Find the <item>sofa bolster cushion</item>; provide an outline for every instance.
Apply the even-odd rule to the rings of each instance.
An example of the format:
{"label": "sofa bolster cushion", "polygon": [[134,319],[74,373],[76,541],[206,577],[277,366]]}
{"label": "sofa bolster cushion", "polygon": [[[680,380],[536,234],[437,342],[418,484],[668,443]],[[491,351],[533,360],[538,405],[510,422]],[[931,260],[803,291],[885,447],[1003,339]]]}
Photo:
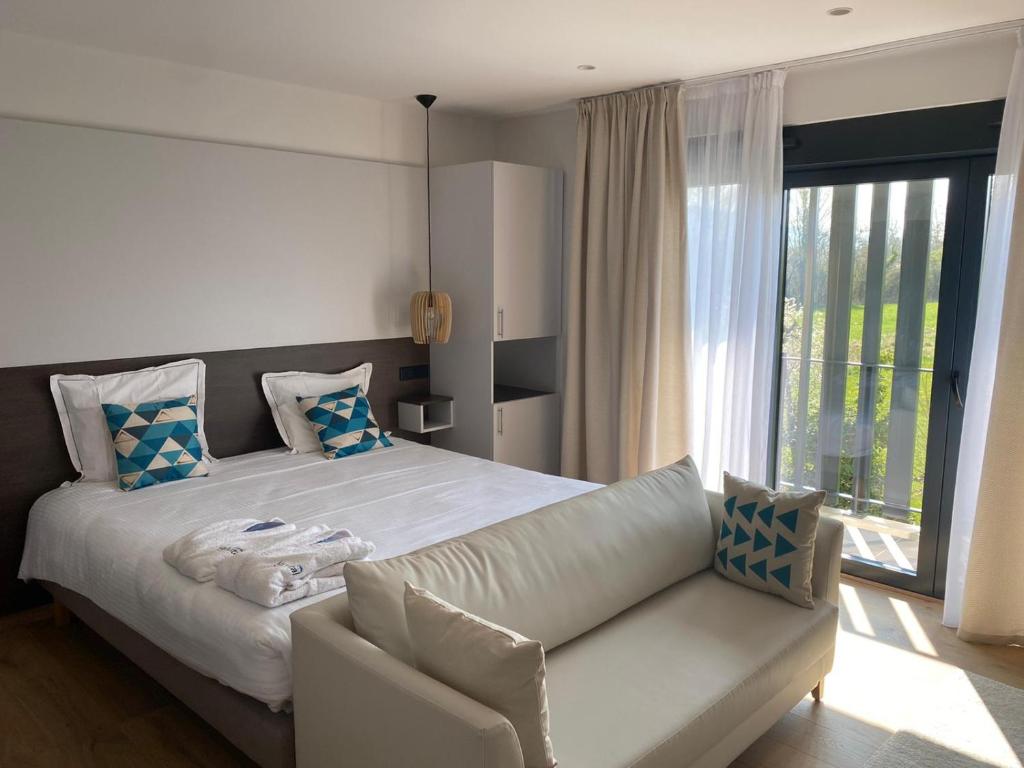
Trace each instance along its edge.
{"label": "sofa bolster cushion", "polygon": [[404,583],[408,581],[477,616],[541,642],[546,651],[571,640],[666,587],[712,565],[714,535],[707,500],[696,466],[688,456],[678,463],[534,511],[403,556],[377,561],[353,561],[344,565],[349,602],[357,634],[411,665],[413,658],[404,611]]}

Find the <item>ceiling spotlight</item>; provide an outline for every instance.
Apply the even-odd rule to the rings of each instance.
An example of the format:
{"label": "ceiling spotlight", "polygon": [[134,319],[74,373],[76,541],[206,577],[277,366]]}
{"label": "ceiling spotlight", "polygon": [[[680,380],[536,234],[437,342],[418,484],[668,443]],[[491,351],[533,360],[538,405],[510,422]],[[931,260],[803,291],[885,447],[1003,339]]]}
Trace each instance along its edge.
{"label": "ceiling spotlight", "polygon": [[849,7],[835,7],[827,10],[827,14],[831,16],[843,16],[848,15],[853,12],[853,8]]}
{"label": "ceiling spotlight", "polygon": [[581,64],[577,66],[577,70],[584,71],[591,71],[596,69],[596,65],[586,64]]}

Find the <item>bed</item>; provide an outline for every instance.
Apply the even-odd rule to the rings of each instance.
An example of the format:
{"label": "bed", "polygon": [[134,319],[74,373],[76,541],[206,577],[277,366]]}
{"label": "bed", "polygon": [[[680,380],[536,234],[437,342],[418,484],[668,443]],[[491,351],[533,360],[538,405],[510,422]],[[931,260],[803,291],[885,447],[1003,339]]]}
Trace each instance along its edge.
{"label": "bed", "polygon": [[[290,711],[290,612],[318,598],[270,610],[248,603],[211,585],[194,584],[162,562],[161,551],[170,540],[212,519],[241,515],[281,517],[296,523],[319,522],[345,526],[377,544],[376,558],[386,557],[454,536],[588,490],[589,484],[524,471],[398,439],[395,447],[330,462],[317,455],[291,455],[284,450],[261,388],[260,377],[265,371],[340,371],[371,360],[375,371],[369,399],[382,429],[397,430],[397,400],[425,390],[429,350],[405,338],[210,352],[0,368],[0,424],[7,439],[0,442],[4,481],[0,486],[0,612],[29,608],[47,599],[44,589],[264,768],[286,768],[294,763],[294,726]],[[49,386],[50,374],[71,372],[97,375],[158,365],[195,356],[206,362],[206,432],[213,455],[222,458],[209,477],[122,493],[106,483],[60,484],[74,477]],[[398,438],[424,439],[420,436],[398,433]]]}
{"label": "bed", "polygon": [[[188,667],[278,711],[288,711],[291,692],[289,613],[335,592],[268,609],[241,599],[211,583],[200,584],[181,575],[161,559],[165,545],[191,530],[219,519],[279,517],[289,522],[345,527],[376,544],[375,558],[390,557],[447,539],[592,489],[589,483],[544,475],[395,438],[393,446],[328,462],[318,454],[293,455],[280,448],[220,460],[207,477],[122,493],[108,483],[80,483],[58,488],[42,496],[31,510],[19,577],[56,585],[77,614],[99,608],[98,624],[115,620]],[[92,606],[74,605],[78,597],[86,599]]]}
{"label": "bed", "polygon": [[122,493],[108,483],[81,483],[56,489],[42,496],[30,512],[25,549],[19,577],[55,583],[83,596],[190,667],[278,710],[287,707],[291,692],[289,613],[326,596],[316,596],[271,609],[247,602],[211,583],[200,584],[184,577],[162,560],[163,547],[189,531],[219,519],[279,517],[295,524],[346,527],[377,545],[376,558],[390,557],[474,530],[590,489],[590,484],[535,473],[395,438],[395,446],[328,462],[319,454],[290,455],[283,448],[224,459],[215,465],[209,477]]}

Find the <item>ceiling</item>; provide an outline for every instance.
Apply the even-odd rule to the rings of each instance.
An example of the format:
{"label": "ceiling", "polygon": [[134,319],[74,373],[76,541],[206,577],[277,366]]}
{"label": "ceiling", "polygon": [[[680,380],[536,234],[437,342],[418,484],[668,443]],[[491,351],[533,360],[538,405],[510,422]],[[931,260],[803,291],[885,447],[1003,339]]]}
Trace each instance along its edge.
{"label": "ceiling", "polygon": [[[83,45],[386,100],[406,99],[421,91],[441,94],[437,107],[482,113],[506,115],[545,108],[583,96],[678,78],[697,77],[1024,17],[1022,0],[503,0],[60,0],[0,0],[0,28]],[[825,10],[844,3],[855,8],[851,15],[832,18]],[[579,64],[595,64],[594,71],[578,71]]]}

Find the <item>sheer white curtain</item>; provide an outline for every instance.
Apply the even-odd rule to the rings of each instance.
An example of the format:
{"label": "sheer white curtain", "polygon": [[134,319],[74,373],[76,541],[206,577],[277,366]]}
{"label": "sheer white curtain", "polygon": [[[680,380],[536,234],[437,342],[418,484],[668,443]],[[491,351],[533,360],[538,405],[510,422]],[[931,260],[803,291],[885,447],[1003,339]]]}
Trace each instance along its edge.
{"label": "sheer white curtain", "polygon": [[760,482],[766,479],[775,342],[782,206],[782,107],[784,72],[771,71],[688,88],[685,93],[687,137],[687,245],[693,340],[693,372],[691,393],[694,454],[707,487],[721,488],[723,470]]}
{"label": "sheer white curtain", "polygon": [[1024,366],[1024,198],[1022,171],[1024,144],[1024,42],[1019,38],[1003,117],[982,260],[977,316],[957,473],[945,595],[944,624],[960,628],[959,635],[968,640],[1007,642],[1024,640],[1024,577],[1020,559],[1024,544],[1020,464],[1024,456],[1024,412],[1019,393]]}

